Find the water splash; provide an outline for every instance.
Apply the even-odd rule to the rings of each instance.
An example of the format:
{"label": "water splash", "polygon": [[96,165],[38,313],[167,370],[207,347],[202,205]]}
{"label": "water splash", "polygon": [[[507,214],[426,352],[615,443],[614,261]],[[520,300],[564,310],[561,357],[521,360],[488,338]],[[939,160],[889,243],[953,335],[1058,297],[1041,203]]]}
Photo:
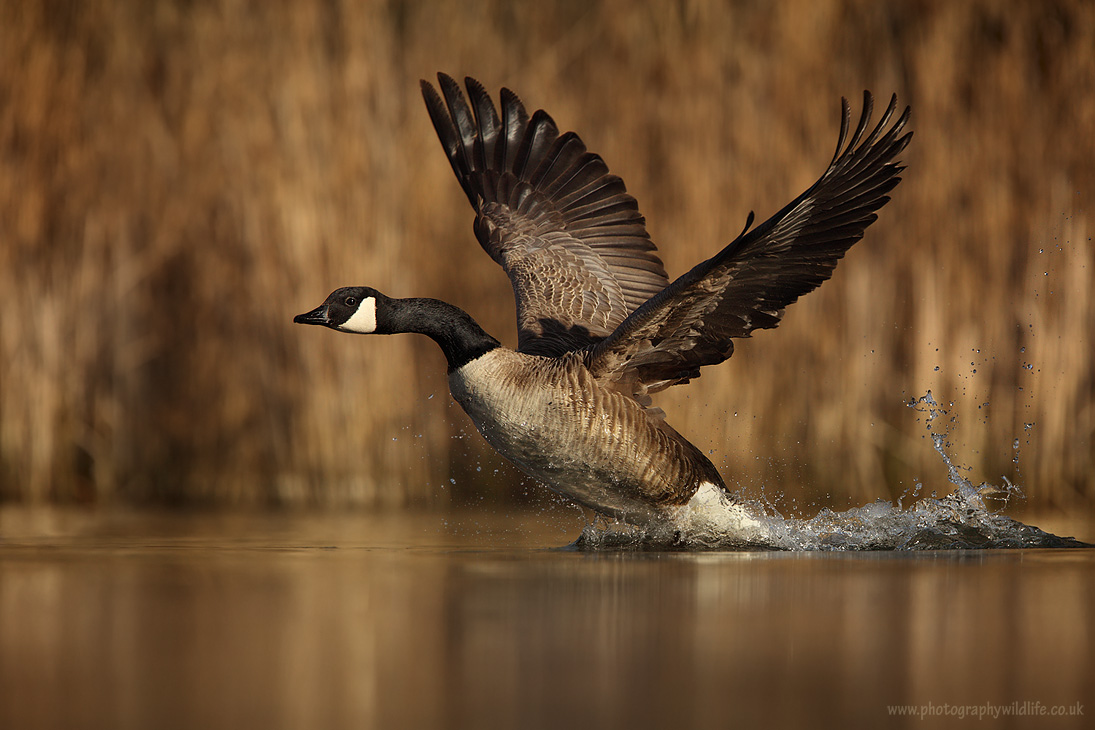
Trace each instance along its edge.
{"label": "water splash", "polygon": [[[931,442],[947,469],[948,481],[956,488],[946,496],[917,498],[922,487],[921,483],[895,503],[882,500],[844,511],[825,509],[809,519],[782,516],[773,504],[757,500],[738,505],[720,494],[707,494],[692,503],[672,520],[653,526],[637,527],[599,519],[586,526],[571,548],[582,550],[709,550],[732,549],[818,551],[1065,548],[1093,547],[1069,537],[1059,537],[999,513],[1013,499],[1023,498],[1021,489],[1003,476],[1003,485],[972,484],[948,452],[947,427],[940,428],[935,420],[949,414],[928,392],[907,405],[925,414]],[[914,502],[906,507],[901,504],[907,496]]]}

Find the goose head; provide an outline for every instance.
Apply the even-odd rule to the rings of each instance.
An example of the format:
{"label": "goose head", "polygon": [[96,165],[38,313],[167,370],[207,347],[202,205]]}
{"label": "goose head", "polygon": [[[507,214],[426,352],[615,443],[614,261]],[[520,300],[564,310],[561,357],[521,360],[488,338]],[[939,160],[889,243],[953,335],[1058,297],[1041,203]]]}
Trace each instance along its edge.
{"label": "goose head", "polygon": [[343,287],[332,292],[320,306],[308,312],[295,316],[293,322],[302,324],[321,325],[343,332],[365,334],[382,333],[383,329],[378,326],[378,312],[382,313],[389,301],[388,297],[369,287]]}
{"label": "goose head", "polygon": [[487,334],[467,313],[455,306],[436,299],[422,298],[394,299],[368,287],[345,287],[336,290],[317,308],[294,318],[294,323],[320,325],[342,332],[362,334],[382,334],[415,333],[427,335],[441,347],[447,359],[450,372],[501,345],[499,341]]}

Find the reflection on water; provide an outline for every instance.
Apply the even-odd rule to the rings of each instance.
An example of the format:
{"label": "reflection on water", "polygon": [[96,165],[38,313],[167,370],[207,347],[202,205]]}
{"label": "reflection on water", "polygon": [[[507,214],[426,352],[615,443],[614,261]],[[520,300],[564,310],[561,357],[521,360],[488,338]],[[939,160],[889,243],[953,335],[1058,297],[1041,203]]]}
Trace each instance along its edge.
{"label": "reflection on water", "polygon": [[[572,540],[581,525],[562,517],[394,515],[348,516],[83,514],[8,508],[0,512],[0,727],[6,728],[677,727],[817,725],[924,727],[918,719],[892,717],[886,705],[1083,705],[1086,715],[1001,721],[1000,727],[1086,727],[1095,711],[1095,550],[1050,550],[898,553],[586,553],[549,549]],[[1052,527],[1091,540],[1083,524]]]}

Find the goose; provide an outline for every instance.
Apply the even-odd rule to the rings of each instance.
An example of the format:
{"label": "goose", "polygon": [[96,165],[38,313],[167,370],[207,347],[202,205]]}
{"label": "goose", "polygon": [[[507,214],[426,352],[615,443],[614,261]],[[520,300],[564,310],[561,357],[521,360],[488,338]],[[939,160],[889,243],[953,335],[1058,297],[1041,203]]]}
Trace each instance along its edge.
{"label": "goose", "polygon": [[750,211],[743,231],[718,253],[670,282],[635,201],[620,178],[572,132],[562,133],[543,109],[529,116],[517,94],[503,87],[497,108],[482,83],[465,78],[466,97],[453,77],[438,73],[439,92],[428,80],[420,82],[424,101],[447,158],[475,213],[474,232],[478,242],[511,279],[517,310],[518,344],[516,351],[503,346],[462,309],[434,298],[392,298],[369,286],[339,287],[318,307],[294,318],[294,322],[361,334],[420,333],[433,339],[445,354],[450,392],[488,443],[522,471],[567,498],[610,519],[641,526],[715,520],[718,528],[748,530],[760,524],[702,451],[671,427],[650,396],[698,377],[702,367],[721,363],[733,354],[733,340],[778,325],[786,307],[830,277],[838,261],[876,219],[904,167],[895,159],[908,144],[908,106],[895,120],[896,94],[873,130],[868,131],[874,97],[865,91],[862,115],[850,137],[850,104],[844,99],[835,155],[818,181],[759,226]]}

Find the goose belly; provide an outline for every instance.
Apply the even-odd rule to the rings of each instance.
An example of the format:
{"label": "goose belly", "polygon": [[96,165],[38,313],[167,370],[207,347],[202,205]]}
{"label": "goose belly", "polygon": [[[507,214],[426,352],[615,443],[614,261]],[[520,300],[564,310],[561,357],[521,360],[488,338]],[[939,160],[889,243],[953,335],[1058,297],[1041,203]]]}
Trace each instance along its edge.
{"label": "goose belly", "polygon": [[599,386],[577,359],[541,358],[498,348],[452,372],[450,376],[450,391],[490,445],[524,472],[583,505],[630,522],[643,523],[665,517],[670,506],[687,502],[704,476],[698,473],[696,457],[711,466],[688,442],[679,441],[655,425],[635,400]]}

